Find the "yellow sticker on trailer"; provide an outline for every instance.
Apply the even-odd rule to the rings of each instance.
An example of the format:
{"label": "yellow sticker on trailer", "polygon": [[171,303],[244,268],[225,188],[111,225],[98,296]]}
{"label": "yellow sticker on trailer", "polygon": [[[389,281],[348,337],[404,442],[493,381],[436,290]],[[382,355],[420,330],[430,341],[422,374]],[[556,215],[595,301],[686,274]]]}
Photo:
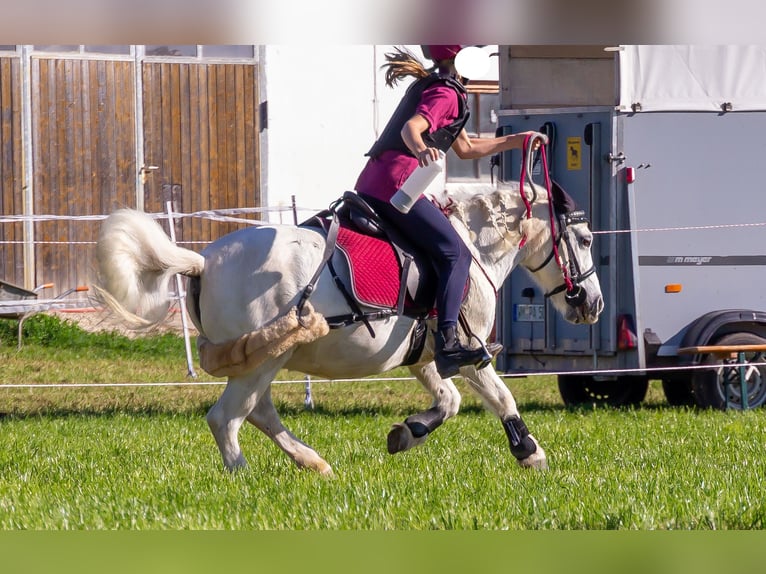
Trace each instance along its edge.
{"label": "yellow sticker on trailer", "polygon": [[582,143],[580,137],[567,137],[567,170],[580,170],[582,165],[581,162],[581,155]]}

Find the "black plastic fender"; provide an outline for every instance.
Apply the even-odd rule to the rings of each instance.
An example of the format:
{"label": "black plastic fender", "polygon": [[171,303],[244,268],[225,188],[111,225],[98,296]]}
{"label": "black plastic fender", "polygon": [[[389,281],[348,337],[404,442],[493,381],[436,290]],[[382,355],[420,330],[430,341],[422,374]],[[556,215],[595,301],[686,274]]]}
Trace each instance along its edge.
{"label": "black plastic fender", "polygon": [[[737,332],[750,332],[766,339],[766,312],[742,309],[731,309],[729,310],[718,310],[709,312],[701,316],[689,324],[682,338],[680,347],[689,347],[706,345],[726,334]],[[679,356],[679,360],[685,364],[695,365],[699,363],[700,355],[688,355],[686,356]]]}

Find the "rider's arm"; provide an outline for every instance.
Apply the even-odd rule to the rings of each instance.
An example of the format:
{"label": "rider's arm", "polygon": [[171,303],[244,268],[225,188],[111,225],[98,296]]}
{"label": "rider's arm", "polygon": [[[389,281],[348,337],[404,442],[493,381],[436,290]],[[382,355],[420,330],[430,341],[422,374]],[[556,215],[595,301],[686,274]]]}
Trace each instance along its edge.
{"label": "rider's arm", "polygon": [[[469,137],[464,128],[451,147],[458,157],[462,159],[476,159],[513,149],[522,149],[526,135],[536,132],[523,132],[492,138],[485,138]],[[434,148],[429,148],[424,141],[421,134],[427,131],[430,126],[427,120],[421,114],[415,114],[405,125],[400,133],[407,146],[419,160],[419,165],[424,166],[429,162],[438,160],[438,150]],[[535,142],[535,148],[539,147],[539,142]]]}
{"label": "rider's arm", "polygon": [[416,114],[406,122],[400,133],[405,144],[418,159],[420,166],[424,166],[433,161],[439,160],[439,151],[435,148],[427,146],[422,137],[422,133],[427,132],[430,127],[428,120],[420,114]]}
{"label": "rider's arm", "polygon": [[524,132],[491,138],[483,138],[469,137],[464,128],[458,136],[452,146],[453,150],[460,159],[475,159],[513,149],[522,149],[526,135],[533,132]]}

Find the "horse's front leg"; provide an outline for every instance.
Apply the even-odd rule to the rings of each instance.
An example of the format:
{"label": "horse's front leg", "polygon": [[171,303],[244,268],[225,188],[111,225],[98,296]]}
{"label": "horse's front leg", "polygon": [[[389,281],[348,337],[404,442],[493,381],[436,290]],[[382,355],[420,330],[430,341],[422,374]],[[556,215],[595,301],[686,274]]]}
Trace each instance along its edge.
{"label": "horse's front leg", "polygon": [[547,458],[545,452],[534,436],[530,434],[518,411],[515,399],[503,380],[498,375],[491,365],[478,371],[475,367],[463,367],[461,372],[465,377],[471,389],[479,395],[485,407],[499,417],[509,441],[510,450],[522,467],[542,469],[547,469]]}
{"label": "horse's front leg", "polygon": [[432,405],[429,409],[406,418],[403,423],[395,423],[387,436],[387,447],[390,454],[404,451],[423,444],[431,433],[447,419],[456,415],[459,409],[461,398],[457,389],[450,379],[442,379],[437,372],[434,361],[423,365],[409,367],[410,371],[433,397]]}

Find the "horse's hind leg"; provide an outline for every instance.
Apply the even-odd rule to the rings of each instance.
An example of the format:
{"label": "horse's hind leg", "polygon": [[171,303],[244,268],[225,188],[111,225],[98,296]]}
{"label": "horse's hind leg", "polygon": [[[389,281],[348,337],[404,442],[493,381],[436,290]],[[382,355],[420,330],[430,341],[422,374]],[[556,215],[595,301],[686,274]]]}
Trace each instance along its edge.
{"label": "horse's hind leg", "polygon": [[514,397],[506,385],[491,366],[477,371],[474,367],[466,367],[461,370],[472,390],[480,396],[485,407],[499,417],[508,438],[511,452],[516,458],[521,466],[542,469],[547,468],[547,458],[545,452],[533,435],[530,434],[518,411]]}
{"label": "horse's hind leg", "polygon": [[409,367],[412,373],[433,397],[432,406],[427,410],[408,417],[403,423],[395,423],[387,436],[387,447],[390,454],[401,452],[423,444],[428,436],[432,432],[446,420],[456,415],[459,409],[461,397],[457,389],[450,379],[442,379],[436,369],[434,361],[424,365]]}
{"label": "horse's hind leg", "polygon": [[241,451],[238,439],[238,433],[242,424],[264,396],[268,395],[270,385],[274,377],[285,361],[277,359],[266,363],[253,372],[237,377],[230,377],[222,394],[218,400],[207,413],[207,421],[221,454],[225,468],[231,470],[246,466],[246,460]]}
{"label": "horse's hind leg", "polygon": [[315,451],[297,438],[287,429],[283,425],[271,399],[271,392],[270,387],[259,399],[252,412],[248,415],[247,420],[270,438],[301,468],[308,468],[326,476],[333,476],[332,467]]}

